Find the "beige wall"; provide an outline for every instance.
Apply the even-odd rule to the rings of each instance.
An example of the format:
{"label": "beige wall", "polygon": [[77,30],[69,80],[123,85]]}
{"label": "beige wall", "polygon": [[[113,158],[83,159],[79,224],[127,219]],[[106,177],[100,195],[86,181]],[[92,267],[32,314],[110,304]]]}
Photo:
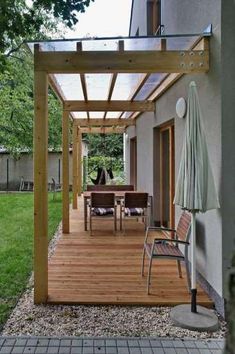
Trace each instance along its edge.
{"label": "beige wall", "polygon": [[[197,85],[204,121],[210,158],[218,192],[221,200],[221,180],[222,160],[221,155],[222,151],[221,130],[221,84],[220,80],[221,68],[221,0],[195,0],[191,1],[185,0],[162,0],[162,22],[165,26],[165,34],[194,33],[199,33],[212,22],[213,28],[213,36],[210,41],[210,71],[206,74],[185,75],[156,102],[156,114],[150,113],[143,114],[137,119],[136,128],[128,128],[128,137],[137,136],[138,165],[138,188],[144,189],[153,194],[154,176],[154,132],[154,128],[172,119],[175,123],[175,171],[177,176],[182,147],[185,124],[185,120],[176,117],[175,108],[176,101],[180,97],[187,98],[188,85],[191,80],[195,81]],[[197,216],[197,268],[202,275],[216,292],[219,296],[224,297],[223,280],[225,276],[222,264],[224,255],[222,253],[222,219],[221,210],[215,210]],[[145,35],[146,19],[145,13],[146,1],[134,0],[134,7],[131,34],[134,35],[138,26],[144,31],[139,34]],[[125,158],[127,165],[126,170],[128,179],[128,160],[129,156],[128,145],[126,143]],[[176,222],[181,211],[176,207]],[[154,210],[156,216],[159,210]]]}

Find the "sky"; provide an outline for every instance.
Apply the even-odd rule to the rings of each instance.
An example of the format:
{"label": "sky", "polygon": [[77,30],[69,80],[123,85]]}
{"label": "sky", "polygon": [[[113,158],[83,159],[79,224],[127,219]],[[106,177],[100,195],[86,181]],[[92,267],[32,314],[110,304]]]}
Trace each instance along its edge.
{"label": "sky", "polygon": [[76,26],[74,31],[66,30],[65,34],[65,38],[71,38],[94,37],[106,37],[125,36],[129,36],[129,27],[131,6],[132,0],[96,0],[93,2],[91,2],[85,13],[79,13],[78,17],[79,21]]}

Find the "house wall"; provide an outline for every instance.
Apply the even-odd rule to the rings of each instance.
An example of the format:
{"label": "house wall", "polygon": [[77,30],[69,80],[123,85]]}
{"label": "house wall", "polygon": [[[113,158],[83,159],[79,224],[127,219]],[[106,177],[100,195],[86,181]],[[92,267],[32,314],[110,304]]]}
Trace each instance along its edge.
{"label": "house wall", "polygon": [[[15,159],[7,153],[0,153],[0,190],[7,190],[7,159],[9,166],[8,172],[9,184],[9,190],[19,190],[20,182],[22,176],[25,181],[33,181],[33,156],[30,154],[22,153],[18,159]],[[59,159],[60,161],[60,182],[62,182],[62,153],[58,153],[50,152],[48,155],[48,183],[52,183],[52,178],[54,178],[57,184],[59,181]],[[72,153],[70,153],[69,165],[70,171],[70,184],[72,184]],[[83,156],[87,156],[87,148],[85,144],[83,144]]]}
{"label": "house wall", "polygon": [[235,42],[234,38],[235,32],[235,0],[222,1],[222,39],[221,43],[222,59],[222,125],[222,198],[222,220],[223,240],[222,247],[223,253],[224,287],[225,291],[227,289],[226,278],[227,272],[231,265],[231,259],[235,252],[235,110],[234,106],[235,100],[235,62],[234,58],[235,48]]}
{"label": "house wall", "polygon": [[[194,33],[202,32],[211,22],[213,27],[213,36],[210,40],[210,71],[206,74],[185,75],[178,81],[162,96],[156,101],[156,113],[143,114],[137,120],[136,127],[138,162],[138,172],[146,174],[148,171],[148,178],[138,176],[137,187],[153,193],[153,181],[155,160],[154,151],[156,144],[153,139],[154,133],[153,129],[174,118],[175,126],[175,176],[177,177],[182,148],[185,120],[176,117],[175,108],[176,101],[180,97],[187,98],[187,94],[189,82],[194,80],[197,84],[207,139],[209,154],[215,179],[215,183],[221,200],[221,101],[220,78],[221,17],[221,0],[215,0],[162,0],[162,23],[165,27],[165,34]],[[207,212],[197,216],[197,269],[206,281],[205,283],[217,303],[218,309],[224,311],[218,307],[223,307],[223,298],[222,245],[222,219],[221,210]],[[134,35],[138,26],[138,21],[145,22],[147,17],[140,14],[144,11],[139,5],[141,1],[135,0],[131,30],[131,34]],[[132,129],[128,129],[128,134],[131,138],[136,132]],[[176,224],[181,211],[176,206]],[[127,147],[125,154],[128,163],[129,152]],[[143,5],[146,9],[146,1],[142,1]],[[146,24],[139,27],[145,30]],[[155,216],[160,212],[156,209]],[[142,35],[147,34],[141,31]]]}
{"label": "house wall", "polygon": [[131,36],[135,36],[138,29],[139,29],[139,35],[146,35],[147,31],[147,23],[146,19],[147,15],[146,6],[146,0],[134,0],[133,7],[133,11],[132,22],[130,30],[130,34]]}

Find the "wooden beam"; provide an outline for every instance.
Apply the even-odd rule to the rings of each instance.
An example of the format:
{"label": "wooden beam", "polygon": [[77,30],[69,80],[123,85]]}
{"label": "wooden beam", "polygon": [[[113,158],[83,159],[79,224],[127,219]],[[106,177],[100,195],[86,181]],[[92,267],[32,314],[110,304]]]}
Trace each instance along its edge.
{"label": "wooden beam", "polygon": [[78,189],[78,195],[81,196],[82,190],[82,134],[80,129],[78,129],[77,132],[77,139],[78,157],[77,173],[78,177],[77,181]]}
{"label": "wooden beam", "polygon": [[69,112],[65,111],[63,112],[62,131],[62,205],[63,203],[62,210],[62,227],[63,233],[69,233],[69,178]]}
{"label": "wooden beam", "polygon": [[160,50],[162,51],[166,51],[167,49],[167,43],[166,38],[161,38],[160,46]]}
{"label": "wooden beam", "polygon": [[59,86],[55,77],[53,74],[50,74],[48,78],[49,82],[49,83],[51,87],[55,93],[60,102],[64,103],[62,102],[67,99],[65,98],[67,97],[65,97],[63,92],[60,86]]}
{"label": "wooden beam", "polygon": [[133,119],[127,118],[129,119],[123,119],[107,118],[105,119],[102,118],[98,119],[74,119],[74,124],[77,126],[83,127],[96,126],[111,126],[109,127],[117,126],[121,127],[122,126],[128,126],[135,125],[135,120]]}
{"label": "wooden beam", "polygon": [[84,127],[85,128],[80,128],[80,132],[83,133],[90,134],[115,134],[113,133],[121,134],[125,132],[125,128],[121,127],[87,127],[86,128]]}
{"label": "wooden beam", "polygon": [[46,303],[48,295],[48,174],[47,170],[48,158],[48,78],[46,73],[35,71],[34,74],[34,95],[35,109],[34,132],[34,301],[36,304],[41,303]]}
{"label": "wooden beam", "polygon": [[130,112],[139,111],[145,112],[148,111],[154,111],[154,107],[155,108],[153,103],[148,101],[121,101],[123,100],[115,101],[109,101],[111,102],[103,101],[94,101],[94,100],[86,102],[82,101],[72,101],[74,100],[68,101],[68,100],[64,102],[64,107],[62,108],[66,111],[73,111],[71,112],[80,111],[121,111],[119,110],[128,111],[132,111]]}
{"label": "wooden beam", "polygon": [[195,50],[191,51],[184,50],[186,51],[126,51],[122,52],[116,51],[93,51],[73,52],[38,52],[35,56],[35,69],[45,71],[49,73],[128,73],[197,73],[207,72],[209,69],[209,50]]}
{"label": "wooden beam", "polygon": [[[108,97],[107,100],[110,101],[112,96],[115,85],[117,78],[117,73],[113,73],[111,79],[108,93]],[[122,52],[124,51],[124,42],[123,40],[119,40],[118,43],[118,50]],[[106,118],[107,112],[104,113],[104,118]]]}
{"label": "wooden beam", "polygon": [[[87,103],[88,100],[88,97],[86,81],[85,74],[80,74],[80,78],[83,92],[84,99]],[[82,51],[82,42],[77,42],[77,51]],[[90,112],[87,112],[87,116],[88,120],[90,118],[89,113]]]}
{"label": "wooden beam", "polygon": [[78,187],[78,147],[77,138],[78,130],[77,125],[74,124],[74,120],[73,122],[73,156],[72,154],[73,160],[73,209],[77,209]]}

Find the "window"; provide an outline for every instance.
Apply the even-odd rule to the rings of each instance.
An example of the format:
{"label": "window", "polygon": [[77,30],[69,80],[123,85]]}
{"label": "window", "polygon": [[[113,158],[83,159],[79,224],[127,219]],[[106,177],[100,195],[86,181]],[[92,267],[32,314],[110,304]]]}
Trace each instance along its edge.
{"label": "window", "polygon": [[147,35],[153,35],[157,33],[161,27],[161,0],[147,0]]}

